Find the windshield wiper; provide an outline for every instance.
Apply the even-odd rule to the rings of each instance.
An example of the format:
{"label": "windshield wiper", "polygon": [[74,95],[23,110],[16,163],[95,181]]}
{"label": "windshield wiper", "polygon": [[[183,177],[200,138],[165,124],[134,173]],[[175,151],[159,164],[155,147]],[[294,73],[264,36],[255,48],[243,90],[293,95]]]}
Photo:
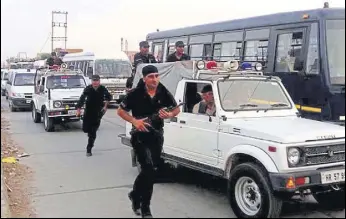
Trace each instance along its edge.
{"label": "windshield wiper", "polygon": [[258,107],[258,105],[254,104],[246,103],[248,104],[243,104],[238,107],[244,108],[247,107]]}
{"label": "windshield wiper", "polygon": [[277,104],[272,104],[269,106],[274,107],[287,107],[290,105],[283,103],[275,103]]}

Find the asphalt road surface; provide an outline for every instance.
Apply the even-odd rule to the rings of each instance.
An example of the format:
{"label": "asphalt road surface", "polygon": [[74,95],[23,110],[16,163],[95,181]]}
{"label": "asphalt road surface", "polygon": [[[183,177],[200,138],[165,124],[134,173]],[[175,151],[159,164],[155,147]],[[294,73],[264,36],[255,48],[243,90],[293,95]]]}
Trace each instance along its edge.
{"label": "asphalt road surface", "polygon": [[[131,190],[138,169],[131,167],[130,149],[119,142],[118,134],[124,133],[124,123],[118,117],[114,109],[109,109],[106,114],[99,130],[92,158],[85,157],[85,150],[87,138],[80,128],[80,124],[72,124],[68,130],[58,128],[56,132],[49,133],[44,131],[42,123],[36,124],[31,120],[31,111],[21,112],[3,112],[3,116],[11,122],[10,130],[14,139],[30,156],[20,160],[34,170],[33,195],[33,205],[39,217],[118,217],[135,218],[131,210],[127,194]],[[152,212],[154,217],[167,218],[235,218],[226,198],[226,181],[207,176],[187,169],[180,169],[171,182],[156,184],[154,188],[154,193],[152,203]],[[282,217],[287,218],[314,218],[344,217],[346,212],[331,212],[323,211],[319,205],[309,196],[306,200],[288,203],[284,205]],[[8,103],[3,96],[1,102],[2,107],[8,108]]]}

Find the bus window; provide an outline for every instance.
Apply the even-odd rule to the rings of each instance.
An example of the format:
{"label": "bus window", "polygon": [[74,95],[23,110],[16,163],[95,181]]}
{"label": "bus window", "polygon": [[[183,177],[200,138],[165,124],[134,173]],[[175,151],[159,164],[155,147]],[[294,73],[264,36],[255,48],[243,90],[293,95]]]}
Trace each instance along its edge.
{"label": "bus window", "polygon": [[161,63],[162,61],[163,63],[163,43],[154,43],[153,45],[154,49],[154,54],[153,52],[155,59],[156,57],[157,62]]}
{"label": "bus window", "polygon": [[221,52],[222,44],[214,44],[213,55],[214,60],[217,61],[221,61]]}
{"label": "bus window", "polygon": [[[329,73],[330,81],[332,85],[345,85],[345,20],[326,20],[326,37],[328,61]],[[339,110],[346,112],[344,107]]]}
{"label": "bus window", "polygon": [[275,65],[275,72],[297,72],[296,67],[296,59],[301,57],[302,52],[303,32],[297,31],[298,32],[279,34],[278,36],[276,52]]}
{"label": "bus window", "polygon": [[309,43],[307,61],[307,74],[319,74],[320,68],[319,52],[318,39],[318,25],[319,24],[315,23],[311,25],[311,27],[309,39]]}
{"label": "bus window", "polygon": [[212,59],[212,55],[213,51],[212,46],[211,44],[205,44],[204,47],[204,51],[203,56],[204,58],[202,59],[206,60],[210,60]]}
{"label": "bus window", "polygon": [[198,44],[194,45],[190,45],[190,50],[189,48],[191,60],[200,60],[203,55],[204,49],[204,45],[202,44]]}
{"label": "bus window", "polygon": [[221,46],[221,58],[218,60],[222,61],[235,60],[240,60],[241,53],[242,49],[242,42],[224,42],[220,44]]}
{"label": "bus window", "polygon": [[246,41],[245,46],[245,51],[244,60],[247,61],[258,61],[267,62],[268,50],[268,40],[257,40],[253,41]]}
{"label": "bus window", "polygon": [[257,30],[247,30],[245,36],[245,46],[244,61],[256,61],[267,62],[268,48],[268,42],[270,33],[270,29],[259,29]]}

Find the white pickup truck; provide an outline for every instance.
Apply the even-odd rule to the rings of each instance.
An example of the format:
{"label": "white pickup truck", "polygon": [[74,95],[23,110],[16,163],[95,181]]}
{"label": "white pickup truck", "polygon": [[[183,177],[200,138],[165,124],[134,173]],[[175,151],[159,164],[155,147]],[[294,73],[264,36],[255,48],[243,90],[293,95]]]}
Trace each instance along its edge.
{"label": "white pickup truck", "polygon": [[78,122],[82,118],[76,115],[76,106],[83,91],[87,84],[87,79],[80,70],[70,70],[63,67],[59,69],[52,69],[48,70],[44,69],[39,69],[36,71],[34,91],[33,97],[31,102],[32,118],[34,123],[40,123],[42,117],[43,119],[44,129],[48,132],[55,131],[55,124],[62,124],[70,122]]}
{"label": "white pickup truck", "polygon": [[[203,66],[214,66],[199,62],[183,62],[155,64],[161,76],[161,81],[175,96],[176,101],[186,103],[181,108],[181,112],[177,117],[165,122],[164,142],[162,159],[171,164],[183,166],[223,178],[228,180],[228,194],[230,205],[237,217],[258,217],[262,218],[279,217],[283,201],[291,198],[295,195],[311,193],[320,204],[335,209],[345,209],[345,127],[301,118],[295,105],[279,78],[265,76],[257,71],[233,71],[238,68],[229,67],[233,63],[226,63],[223,70],[220,63],[216,69],[203,69]],[[192,113],[193,106],[197,103],[195,97],[202,88],[208,84],[212,86],[217,115],[213,116]],[[131,147],[130,136],[131,125],[127,122],[125,134],[120,135],[123,144]],[[134,87],[141,77],[141,69],[146,65],[139,65],[134,81]]]}

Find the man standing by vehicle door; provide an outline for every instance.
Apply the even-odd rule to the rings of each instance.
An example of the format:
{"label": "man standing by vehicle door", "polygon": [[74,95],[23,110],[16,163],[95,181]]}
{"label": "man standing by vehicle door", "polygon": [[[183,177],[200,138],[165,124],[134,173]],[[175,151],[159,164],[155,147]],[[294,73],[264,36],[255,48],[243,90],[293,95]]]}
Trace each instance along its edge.
{"label": "man standing by vehicle door", "polygon": [[[142,214],[143,219],[144,218],[152,217],[150,209],[150,203],[153,191],[154,177],[155,173],[154,168],[160,161],[164,139],[163,138],[163,128],[164,124],[163,119],[173,118],[179,114],[180,109],[176,108],[170,112],[162,109],[166,107],[176,107],[177,104],[173,96],[159,81],[158,69],[155,66],[149,65],[142,68],[143,78],[143,83],[140,84],[134,89],[129,92],[120,105],[118,111],[118,115],[125,120],[133,125],[133,128],[131,136],[131,142],[141,167],[141,171],[135,181],[133,189],[129,194],[129,197],[132,202],[132,209],[136,215]],[[155,119],[149,124],[145,120],[158,112],[159,118]],[[132,116],[127,112],[132,111]]]}
{"label": "man standing by vehicle door", "polygon": [[76,107],[77,109],[77,116],[81,116],[81,108],[86,101],[86,104],[83,121],[83,131],[88,134],[87,155],[88,157],[92,155],[92,149],[94,145],[96,138],[96,133],[100,125],[101,120],[107,109],[110,99],[111,101],[111,96],[108,90],[104,86],[100,85],[100,77],[97,75],[92,75],[92,84],[87,86],[84,90]]}
{"label": "man standing by vehicle door", "polygon": [[149,54],[149,49],[150,47],[148,42],[147,41],[143,41],[139,43],[140,51],[140,52],[135,54],[134,59],[134,69],[133,73],[131,77],[127,79],[126,86],[126,88],[130,89],[132,88],[134,76],[136,72],[137,66],[142,63],[157,63],[156,59],[155,58],[152,54]]}
{"label": "man standing by vehicle door", "polygon": [[176,52],[173,53],[168,56],[166,62],[173,62],[182,61],[186,61],[191,59],[189,55],[186,55],[184,52],[184,46],[185,48],[184,42],[180,41],[175,42]]}

